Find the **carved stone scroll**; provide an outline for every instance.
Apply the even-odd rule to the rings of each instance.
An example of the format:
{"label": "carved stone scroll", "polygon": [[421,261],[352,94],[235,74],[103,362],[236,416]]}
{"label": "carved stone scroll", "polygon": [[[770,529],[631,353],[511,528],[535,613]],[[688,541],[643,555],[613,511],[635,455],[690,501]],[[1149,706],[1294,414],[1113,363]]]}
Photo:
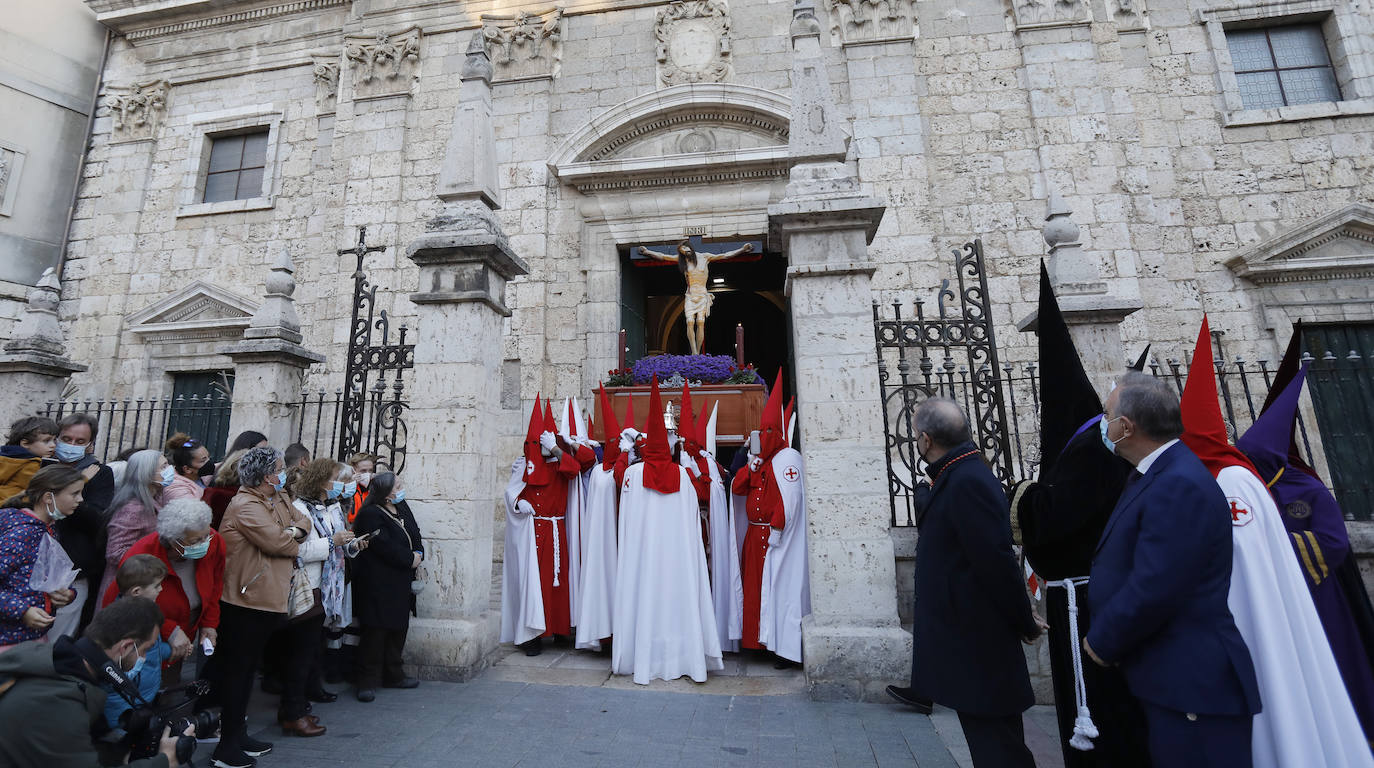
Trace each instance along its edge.
{"label": "carved stone scroll", "polygon": [[110,87],[107,92],[107,102],[112,119],[112,142],[148,140],[154,138],[166,109],[166,100],[171,86],[166,80],[123,87]]}
{"label": "carved stone scroll", "polygon": [[531,13],[523,10],[515,15],[482,15],[482,36],[488,56],[494,65],[494,81],[506,81],[558,76],[561,64],[562,42],[564,34],[564,20],[562,8],[556,7],[539,13]]}
{"label": "carved stone scroll", "polygon": [[1106,7],[1116,22],[1119,31],[1141,31],[1148,28],[1147,8],[1144,0],[1108,0]]}
{"label": "carved stone scroll", "polygon": [[658,75],[660,83],[665,86],[689,83],[722,82],[732,73],[729,10],[725,0],[678,0],[662,8],[657,13],[654,31],[657,42]]}
{"label": "carved stone scroll", "polygon": [[395,33],[383,33],[373,36],[345,38],[345,58],[349,61],[352,74],[353,98],[357,100],[410,94],[413,83],[419,78],[419,67],[421,31],[419,27],[411,27]]}
{"label": "carved stone scroll", "polygon": [[1022,29],[1027,28],[1065,26],[1089,23],[1093,20],[1089,6],[1085,0],[1012,0],[1016,26]]}
{"label": "carved stone scroll", "polygon": [[916,33],[915,0],[829,0],[829,10],[832,40],[843,45],[913,39]]}
{"label": "carved stone scroll", "polygon": [[316,55],[312,57],[313,63],[313,79],[316,86],[316,94],[315,98],[317,115],[325,115],[334,114],[336,110],[337,96],[339,83],[340,65],[337,55]]}

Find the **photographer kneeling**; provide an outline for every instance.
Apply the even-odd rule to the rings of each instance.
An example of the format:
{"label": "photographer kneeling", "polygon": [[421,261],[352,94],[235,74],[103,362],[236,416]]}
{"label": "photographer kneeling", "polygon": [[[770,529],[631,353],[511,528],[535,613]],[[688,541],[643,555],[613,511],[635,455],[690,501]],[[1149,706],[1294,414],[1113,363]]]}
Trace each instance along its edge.
{"label": "photographer kneeling", "polygon": [[[163,614],[151,600],[134,598],[120,601],[97,614],[81,639],[60,638],[51,643],[33,641],[22,643],[0,655],[0,722],[9,724],[0,735],[0,764],[25,768],[48,768],[52,766],[99,765],[91,735],[106,730],[102,715],[107,691],[113,688],[112,680],[139,667],[145,654],[157,641]],[[179,737],[164,731],[158,756],[129,763],[142,768],[174,768],[181,765],[176,756]]]}

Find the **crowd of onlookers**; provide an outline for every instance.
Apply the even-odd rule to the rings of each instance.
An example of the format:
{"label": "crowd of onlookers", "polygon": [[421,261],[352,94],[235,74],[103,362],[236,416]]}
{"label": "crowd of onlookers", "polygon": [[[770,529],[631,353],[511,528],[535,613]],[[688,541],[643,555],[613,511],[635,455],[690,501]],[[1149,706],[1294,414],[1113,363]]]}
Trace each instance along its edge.
{"label": "crowd of onlookers", "polygon": [[[44,691],[53,698],[91,699],[97,691],[104,704],[87,737],[73,740],[70,721],[44,727],[59,717],[35,716],[33,729],[16,729],[8,718],[0,744],[0,763],[22,765],[65,764],[73,754],[109,765],[138,764],[137,711],[160,707],[158,697],[190,686],[193,711],[218,711],[220,728],[211,764],[225,768],[250,767],[273,746],[246,733],[248,697],[260,674],[262,691],[280,696],[277,719],[284,735],[319,736],[326,730],[313,706],[338,699],[326,686],[351,680],[358,701],[374,701],[377,687],[414,688],[419,682],[402,671],[402,655],[424,555],[423,539],[405,500],[403,480],[365,453],[343,461],[314,457],[299,443],[278,451],[261,432],[240,433],[217,464],[203,442],[178,432],[159,448],[130,449],[106,464],[94,453],[100,424],[92,414],[74,413],[59,420],[31,416],[14,422],[0,456],[0,720]],[[178,765],[177,733],[165,733],[148,765]]]}

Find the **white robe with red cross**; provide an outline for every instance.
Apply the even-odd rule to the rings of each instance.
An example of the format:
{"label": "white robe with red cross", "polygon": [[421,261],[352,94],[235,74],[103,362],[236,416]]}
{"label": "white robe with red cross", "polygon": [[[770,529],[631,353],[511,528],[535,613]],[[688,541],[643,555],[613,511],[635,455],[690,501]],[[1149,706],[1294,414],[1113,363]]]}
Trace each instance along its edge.
{"label": "white robe with red cross", "polygon": [[618,555],[613,612],[612,672],[632,676],[637,684],[647,684],[653,679],[672,680],[685,675],[697,682],[705,682],[708,671],[723,669],[722,653],[714,614],[696,494],[686,468],[676,467],[681,479],[678,491],[666,495],[643,485],[644,463],[627,467],[621,487]]}

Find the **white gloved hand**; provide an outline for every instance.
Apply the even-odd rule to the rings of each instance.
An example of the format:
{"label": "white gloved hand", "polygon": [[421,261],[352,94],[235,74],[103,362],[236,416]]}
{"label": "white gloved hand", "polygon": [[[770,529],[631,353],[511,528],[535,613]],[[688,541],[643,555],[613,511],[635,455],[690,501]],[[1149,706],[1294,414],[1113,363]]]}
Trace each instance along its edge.
{"label": "white gloved hand", "polygon": [[516,510],[517,514],[533,515],[535,511],[532,505],[526,499],[519,499],[516,504]]}
{"label": "white gloved hand", "polygon": [[768,539],[768,545],[771,547],[778,545],[780,543],[781,535],[781,530],[774,528],[770,528],[770,531]]}
{"label": "white gloved hand", "polygon": [[556,436],[550,432],[542,432],[539,439],[542,453],[547,456],[553,454],[554,450],[557,446]]}

